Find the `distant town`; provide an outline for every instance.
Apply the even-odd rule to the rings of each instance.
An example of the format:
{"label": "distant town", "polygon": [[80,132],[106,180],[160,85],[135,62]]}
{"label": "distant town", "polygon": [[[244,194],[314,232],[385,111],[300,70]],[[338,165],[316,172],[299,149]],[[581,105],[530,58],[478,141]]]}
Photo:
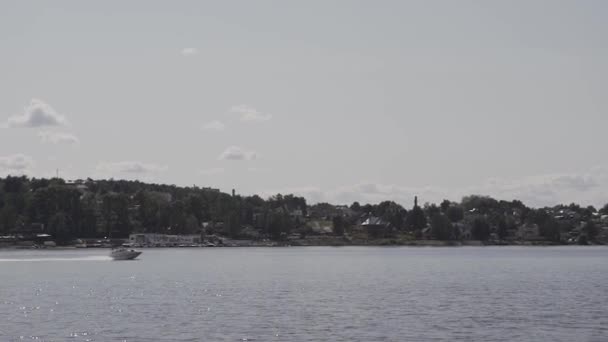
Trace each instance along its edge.
{"label": "distant town", "polygon": [[501,200],[479,195],[465,196],[460,202],[420,203],[422,199],[414,198],[414,207],[406,208],[392,201],[370,204],[354,202],[350,204],[308,203],[304,197],[278,194],[265,199],[258,196],[243,196],[205,187],[185,187],[120,180],[66,180],[58,178],[48,179],[9,176],[0,180],[0,247],[21,248],[75,248],[108,247],[118,244],[140,247],[332,246],[365,245],[457,246],[462,245],[600,245],[608,243],[608,204],[602,208],[582,207],[574,203],[542,208],[531,208],[517,200]]}

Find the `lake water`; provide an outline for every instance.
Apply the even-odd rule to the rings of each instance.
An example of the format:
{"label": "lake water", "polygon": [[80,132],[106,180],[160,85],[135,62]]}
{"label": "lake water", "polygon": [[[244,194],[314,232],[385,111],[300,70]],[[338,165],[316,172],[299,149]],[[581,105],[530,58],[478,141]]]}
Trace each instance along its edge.
{"label": "lake water", "polygon": [[294,247],[279,248],[146,249],[138,261],[110,261],[107,250],[38,251],[0,250],[0,341],[356,341],[608,341],[608,247],[462,247],[458,248]]}

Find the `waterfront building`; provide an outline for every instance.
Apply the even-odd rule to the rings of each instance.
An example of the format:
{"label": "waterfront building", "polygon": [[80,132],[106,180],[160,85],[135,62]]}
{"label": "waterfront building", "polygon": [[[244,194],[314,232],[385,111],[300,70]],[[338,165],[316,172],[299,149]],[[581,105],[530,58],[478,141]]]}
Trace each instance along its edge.
{"label": "waterfront building", "polygon": [[129,243],[134,246],[151,247],[169,247],[192,246],[201,245],[202,240],[200,235],[170,235],[166,234],[144,233],[132,234],[129,237]]}

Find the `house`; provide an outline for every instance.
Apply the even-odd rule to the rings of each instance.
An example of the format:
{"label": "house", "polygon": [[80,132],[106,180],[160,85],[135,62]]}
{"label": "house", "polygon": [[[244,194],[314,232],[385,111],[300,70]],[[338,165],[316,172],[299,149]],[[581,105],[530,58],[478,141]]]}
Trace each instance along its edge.
{"label": "house", "polygon": [[382,238],[390,236],[392,232],[392,228],[390,224],[382,219],[383,218],[373,216],[369,216],[360,224],[365,230],[369,237],[378,238]]}
{"label": "house", "polygon": [[422,239],[427,240],[433,239],[432,230],[430,226],[427,226],[420,231]]}
{"label": "house", "polygon": [[525,224],[519,226],[516,237],[521,240],[536,240],[541,239],[539,231],[539,226],[536,224],[529,223],[525,223]]}
{"label": "house", "polygon": [[332,221],[324,220],[312,220],[308,222],[307,221],[306,226],[309,227],[312,231],[313,233],[321,235],[328,235],[333,233],[333,223]]}

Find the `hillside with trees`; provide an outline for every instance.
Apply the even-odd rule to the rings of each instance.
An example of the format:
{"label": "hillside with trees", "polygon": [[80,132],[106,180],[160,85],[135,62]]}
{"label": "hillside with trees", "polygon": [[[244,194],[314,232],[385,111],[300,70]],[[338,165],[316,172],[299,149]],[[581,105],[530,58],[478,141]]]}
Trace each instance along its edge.
{"label": "hillside with trees", "polygon": [[9,176],[0,180],[0,237],[26,238],[34,234],[47,234],[60,243],[86,238],[125,238],[134,233],[152,233],[178,235],[196,234],[237,239],[285,241],[302,241],[313,236],[325,236],[338,237],[346,243],[372,243],[380,238],[398,244],[405,241],[420,240],[463,241],[470,240],[499,243],[526,241],[549,243],[605,243],[608,230],[608,204],[599,210],[574,204],[556,206],[549,208],[530,208],[518,200],[506,201],[484,196],[466,196],[459,203],[445,200],[438,205],[430,203],[408,209],[392,201],[370,204],[337,205],[326,203],[308,204],[303,197],[278,194],[269,198],[224,193],[212,188],[185,187],[120,180],[87,180],[67,181],[58,178],[48,179]]}

